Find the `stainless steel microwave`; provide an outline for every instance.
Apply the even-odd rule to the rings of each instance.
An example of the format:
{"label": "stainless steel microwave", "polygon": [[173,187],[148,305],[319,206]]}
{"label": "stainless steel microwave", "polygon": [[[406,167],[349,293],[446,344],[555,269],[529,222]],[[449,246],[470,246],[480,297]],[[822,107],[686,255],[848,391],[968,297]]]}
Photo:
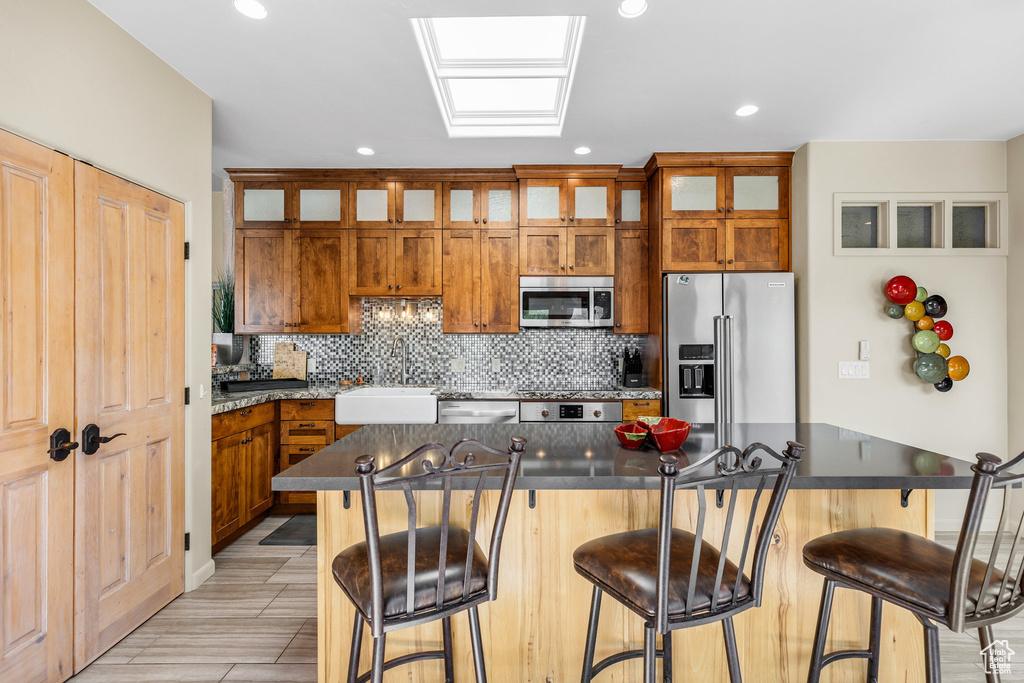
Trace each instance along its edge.
{"label": "stainless steel microwave", "polygon": [[610,277],[520,277],[520,327],[613,327],[613,303],[614,279]]}

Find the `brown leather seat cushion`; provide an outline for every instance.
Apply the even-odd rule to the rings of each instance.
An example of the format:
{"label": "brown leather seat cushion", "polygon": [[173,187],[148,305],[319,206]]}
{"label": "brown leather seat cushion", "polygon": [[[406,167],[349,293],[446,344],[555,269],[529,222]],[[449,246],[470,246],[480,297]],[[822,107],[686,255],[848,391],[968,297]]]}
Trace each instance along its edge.
{"label": "brown leather seat cushion", "polygon": [[[587,542],[574,552],[574,562],[577,572],[634,609],[649,616],[655,616],[658,548],[658,529],[653,528],[610,535]],[[692,533],[673,528],[670,549],[668,600],[669,616],[681,615],[685,612],[695,537]],[[692,609],[698,611],[709,608],[720,556],[719,550],[705,541],[701,547],[697,581]],[[721,584],[718,588],[719,605],[732,599],[738,570],[731,561],[726,560]],[[743,576],[740,581],[737,599],[748,597],[750,587],[747,577]]]}
{"label": "brown leather seat cushion", "polygon": [[[803,549],[804,562],[811,569],[876,596],[890,599],[922,614],[943,620],[947,618],[954,551],[918,535],[886,528],[868,528],[838,532],[808,542]],[[984,577],[986,564],[974,559],[968,593],[969,608],[976,604]],[[1003,578],[1003,572],[994,569],[988,593],[994,597]]]}
{"label": "brown leather seat cushion", "polygon": [[[394,617],[406,614],[407,580],[407,532],[400,532],[380,537],[380,546],[383,580],[384,617]],[[349,547],[335,557],[332,567],[335,580],[365,617],[369,618],[372,605],[371,584],[367,548],[364,542]],[[414,611],[432,607],[436,601],[440,551],[441,526],[416,529],[416,541]],[[449,527],[444,593],[444,602],[462,599],[469,534],[464,528]],[[478,544],[474,543],[469,595],[482,591],[486,588],[487,561]]]}

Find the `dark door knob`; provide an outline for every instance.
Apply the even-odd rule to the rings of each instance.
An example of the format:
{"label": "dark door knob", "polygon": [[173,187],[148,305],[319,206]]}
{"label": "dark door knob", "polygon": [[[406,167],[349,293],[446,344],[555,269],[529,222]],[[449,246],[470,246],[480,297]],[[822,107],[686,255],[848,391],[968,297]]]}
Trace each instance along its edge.
{"label": "dark door knob", "polygon": [[70,431],[64,428],[57,428],[50,436],[50,447],[47,451],[50,455],[51,459],[55,461],[60,462],[64,460],[70,455],[70,451],[77,449],[80,443],[71,441],[71,435]]}
{"label": "dark door knob", "polygon": [[89,424],[84,428],[82,433],[83,453],[87,455],[91,455],[97,452],[101,444],[105,444],[119,437],[127,435],[124,433],[118,433],[108,437],[101,436],[99,427],[94,424]]}
{"label": "dark door knob", "polygon": [[733,259],[729,259],[728,262],[729,264],[733,264],[734,262],[734,260]]}
{"label": "dark door knob", "polygon": [[488,221],[488,219],[484,218],[482,222],[486,224]]}

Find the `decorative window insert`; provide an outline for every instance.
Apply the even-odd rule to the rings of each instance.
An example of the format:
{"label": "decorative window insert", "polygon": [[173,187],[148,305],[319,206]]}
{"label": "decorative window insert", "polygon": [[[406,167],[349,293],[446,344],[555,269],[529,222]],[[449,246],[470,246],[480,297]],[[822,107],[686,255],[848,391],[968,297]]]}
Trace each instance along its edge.
{"label": "decorative window insert", "polygon": [[834,254],[838,256],[861,255],[934,255],[1005,255],[1007,251],[1008,201],[1005,193],[837,193],[834,197]]}

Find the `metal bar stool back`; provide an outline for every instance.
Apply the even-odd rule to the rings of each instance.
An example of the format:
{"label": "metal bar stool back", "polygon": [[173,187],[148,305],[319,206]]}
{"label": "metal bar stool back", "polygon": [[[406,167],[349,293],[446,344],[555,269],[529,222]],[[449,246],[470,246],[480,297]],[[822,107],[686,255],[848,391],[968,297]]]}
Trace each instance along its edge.
{"label": "metal bar stool back", "polygon": [[[663,659],[664,681],[672,681],[671,631],[713,622],[722,621],[730,680],[739,683],[741,677],[732,617],[761,603],[766,556],[797,464],[805,447],[790,441],[782,455],[757,442],[742,450],[728,446],[716,450],[697,462],[680,469],[676,456],[662,455],[659,529],[638,530],[599,538],[580,546],[573,555],[576,571],[595,584],[581,680],[585,683],[609,666],[633,658],[644,658],[644,683],[654,683],[657,657]],[[644,648],[611,655],[597,664],[593,663],[602,594],[607,592],[645,621]],[[673,528],[675,493],[680,490],[695,490],[698,509],[694,532]],[[725,519],[709,525],[706,492],[715,490],[717,507],[725,509]],[[776,467],[762,467],[764,456],[771,458]],[[656,634],[662,634],[662,649],[656,649]],[[765,491],[772,492],[765,504]]]}
{"label": "metal bar stool back", "polygon": [[[360,482],[366,542],[346,548],[332,562],[335,580],[356,607],[348,677],[348,683],[381,682],[384,670],[425,659],[444,659],[446,683],[454,680],[450,616],[468,610],[477,683],[486,682],[477,606],[497,597],[499,560],[505,524],[526,440],[515,436],[506,452],[471,439],[460,440],[451,450],[438,443],[427,444],[378,471],[370,454],[355,459]],[[410,654],[384,662],[386,634],[392,631],[442,619],[443,650]],[[377,512],[377,491],[401,490],[408,510],[406,531],[381,536]],[[491,531],[489,551],[485,557],[477,541],[482,493],[490,475],[504,477]],[[427,527],[418,527],[418,509],[414,490],[442,490],[440,524]],[[451,523],[452,490],[472,490],[468,528]],[[360,644],[364,622],[368,625],[374,642],[371,671],[358,675]]]}
{"label": "metal bar stool back", "polygon": [[[823,667],[841,659],[860,658],[869,660],[868,681],[878,681],[882,602],[888,602],[912,611],[924,627],[926,681],[936,683],[941,679],[938,632],[940,623],[955,632],[978,628],[982,653],[989,658],[985,679],[991,683],[1000,681],[1000,663],[994,650],[992,626],[1024,611],[1024,511],[1014,506],[1012,492],[1024,483],[1024,473],[1014,475],[1009,471],[1024,461],[1024,452],[1006,464],[994,455],[980,452],[973,467],[974,477],[956,549],[951,550],[925,538],[897,530],[876,528],[836,532],[809,542],[804,549],[804,563],[825,579],[808,681],[817,683]],[[838,586],[867,592],[872,598],[871,623],[868,649],[824,652],[834,590]],[[979,544],[983,516],[993,490],[1002,491],[1001,512],[994,537]]]}

